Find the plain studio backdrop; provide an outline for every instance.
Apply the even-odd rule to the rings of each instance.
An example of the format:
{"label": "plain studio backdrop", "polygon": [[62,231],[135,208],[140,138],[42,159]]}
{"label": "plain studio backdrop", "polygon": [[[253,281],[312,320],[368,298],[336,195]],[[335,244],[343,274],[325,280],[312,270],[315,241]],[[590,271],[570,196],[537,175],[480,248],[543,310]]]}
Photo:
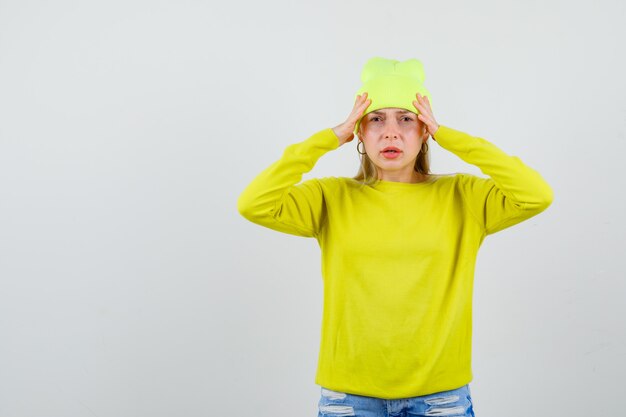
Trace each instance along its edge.
{"label": "plain studio backdrop", "polygon": [[[473,305],[473,379],[470,383],[477,417],[623,415],[623,376],[626,372],[625,156],[626,152],[625,9],[624,1],[503,1],[455,2],[378,1],[252,2],[166,1],[4,1],[0,1],[0,417],[316,416],[320,387],[314,384],[321,324],[322,284],[319,246],[315,240],[283,234],[250,223],[237,212],[236,199],[252,179],[281,156],[285,147],[344,121],[351,111],[363,64],[372,56],[422,60],[437,122],[485,139],[539,171],[554,189],[554,203],[542,214],[486,238],[477,258]],[[356,175],[359,163],[355,140],[323,156],[303,178]],[[482,173],[431,140],[433,173]]]}

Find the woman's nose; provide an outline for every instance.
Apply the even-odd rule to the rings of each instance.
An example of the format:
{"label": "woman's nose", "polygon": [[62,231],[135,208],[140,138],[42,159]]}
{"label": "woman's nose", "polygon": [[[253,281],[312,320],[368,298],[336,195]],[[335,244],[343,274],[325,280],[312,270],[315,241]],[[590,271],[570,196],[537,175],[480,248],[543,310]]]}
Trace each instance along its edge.
{"label": "woman's nose", "polygon": [[385,127],[385,137],[394,137],[394,138],[398,136],[398,127],[394,125],[389,125]]}
{"label": "woman's nose", "polygon": [[390,137],[392,136],[397,138],[399,127],[395,121],[391,121],[385,125],[385,137]]}

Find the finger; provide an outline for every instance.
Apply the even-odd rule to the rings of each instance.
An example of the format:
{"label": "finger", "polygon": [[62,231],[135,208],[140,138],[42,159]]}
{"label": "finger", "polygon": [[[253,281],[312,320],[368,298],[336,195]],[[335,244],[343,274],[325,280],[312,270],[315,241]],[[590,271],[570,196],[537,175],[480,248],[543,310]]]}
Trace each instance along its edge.
{"label": "finger", "polygon": [[430,107],[430,103],[428,97],[429,96],[424,96],[419,93],[416,94],[419,103],[424,105],[428,107]]}
{"label": "finger", "polygon": [[355,101],[354,109],[355,109],[363,104],[366,100],[367,93],[362,94],[364,95],[357,95],[357,97]]}
{"label": "finger", "polygon": [[423,114],[418,114],[418,118],[424,122],[425,124],[429,126],[433,124],[433,120],[432,119],[428,117]]}
{"label": "finger", "polygon": [[349,115],[349,118],[353,118],[354,116],[359,114],[362,110],[363,106],[363,103],[359,102],[360,103],[355,103],[355,104]]}
{"label": "finger", "polygon": [[416,108],[422,113],[424,113],[430,115],[430,117],[434,117],[432,111],[430,107],[426,105],[418,103],[419,102],[415,101],[413,102]]}
{"label": "finger", "polygon": [[359,114],[361,113],[370,105],[371,101],[371,100],[368,99],[366,100],[357,107],[359,108],[356,109]]}
{"label": "finger", "polygon": [[431,108],[430,102],[428,98],[428,97],[425,97],[424,100],[426,104],[425,104],[430,111]]}
{"label": "finger", "polygon": [[417,96],[417,98],[416,102],[420,104],[420,105],[424,105],[424,106],[428,105],[427,97],[423,96],[422,97],[419,93],[415,96]]}
{"label": "finger", "polygon": [[418,101],[413,101],[414,106],[418,109],[420,113],[430,113],[428,108],[427,108],[423,105],[417,102]]}
{"label": "finger", "polygon": [[430,102],[428,96],[422,96],[420,95],[421,98],[425,105],[426,106],[429,108],[431,107]]}
{"label": "finger", "polygon": [[366,107],[367,108],[371,102],[372,101],[368,99],[362,103],[357,107],[355,107],[349,117],[349,118],[351,122],[356,122],[362,115]]}

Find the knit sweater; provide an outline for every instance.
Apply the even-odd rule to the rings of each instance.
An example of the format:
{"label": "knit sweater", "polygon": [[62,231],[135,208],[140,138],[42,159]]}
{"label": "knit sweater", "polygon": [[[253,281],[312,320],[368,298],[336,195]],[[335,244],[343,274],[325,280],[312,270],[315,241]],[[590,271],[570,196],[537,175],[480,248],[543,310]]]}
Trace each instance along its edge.
{"label": "knit sweater", "polygon": [[539,173],[514,156],[509,155],[485,139],[440,124],[434,136],[436,143],[482,171],[489,179],[466,173],[439,175],[419,184],[382,180],[374,185],[364,185],[349,177],[332,176],[301,181],[303,173],[309,172],[322,155],[339,147],[339,139],[331,128],[324,129],[304,140],[286,147],[281,158],[259,173],[240,194],[237,203],[240,214],[251,222],[280,232],[317,239],[322,254],[323,310],[320,345],[315,383],[330,390],[388,399],[396,399],[423,395],[461,387],[473,379],[471,363],[473,277],[478,250],[486,236],[517,224],[545,210],[553,200],[553,190]]}

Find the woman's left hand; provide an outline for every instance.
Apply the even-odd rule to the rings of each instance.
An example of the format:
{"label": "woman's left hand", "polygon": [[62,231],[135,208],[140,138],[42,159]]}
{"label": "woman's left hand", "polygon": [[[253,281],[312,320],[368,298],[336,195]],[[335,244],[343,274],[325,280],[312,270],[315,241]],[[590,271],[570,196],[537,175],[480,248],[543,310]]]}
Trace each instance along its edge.
{"label": "woman's left hand", "polygon": [[413,104],[419,112],[418,119],[422,121],[426,126],[428,131],[431,136],[435,141],[434,135],[438,129],[439,125],[436,121],[432,112],[429,101],[427,96],[423,96],[419,93],[416,93],[417,100],[413,101]]}

